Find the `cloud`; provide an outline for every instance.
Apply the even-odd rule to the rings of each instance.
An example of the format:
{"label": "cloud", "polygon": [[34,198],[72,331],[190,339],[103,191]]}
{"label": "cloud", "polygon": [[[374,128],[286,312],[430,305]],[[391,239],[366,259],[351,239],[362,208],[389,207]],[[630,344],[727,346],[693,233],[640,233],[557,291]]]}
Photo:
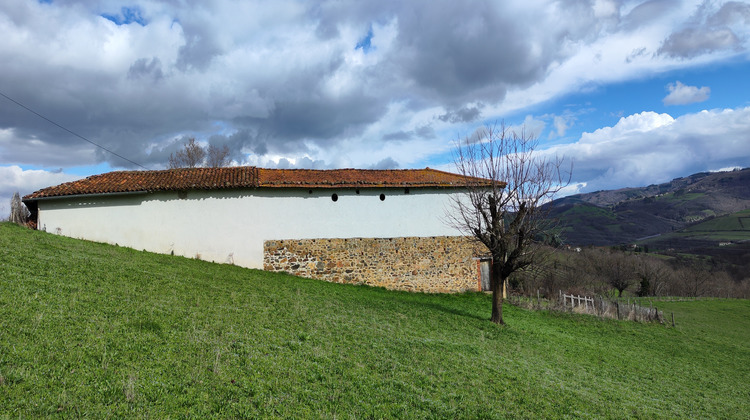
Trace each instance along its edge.
{"label": "cloud", "polygon": [[[500,102],[509,88],[527,85],[543,77],[550,65],[565,57],[561,44],[591,37],[590,27],[597,19],[591,7],[556,8],[554,1],[541,0],[532,11],[524,2],[460,4],[452,1],[377,2],[341,1],[298,2],[290,0],[238,3],[220,0],[184,4],[146,1],[127,6],[86,2],[53,2],[48,4],[11,0],[0,5],[0,29],[5,34],[0,56],[4,65],[0,84],[11,87],[6,93],[60,124],[145,166],[157,168],[167,163],[160,148],[171,145],[167,140],[191,134],[202,140],[218,134],[253,133],[234,140],[238,149],[272,154],[308,148],[310,144],[332,151],[343,141],[358,140],[383,119],[392,103],[403,102],[405,115],[415,119],[399,126],[384,127],[377,139],[396,131],[415,132],[426,125],[420,113],[433,108],[445,125],[475,122],[480,116],[481,101]],[[0,101],[0,128],[14,129],[16,143],[33,137],[43,144],[86,150],[74,153],[36,154],[29,147],[14,154],[20,163],[90,165],[105,160],[116,167],[132,167],[112,155],[101,153],[7,103]],[[544,23],[548,30],[529,33],[525,21]],[[611,4],[596,13],[610,15],[615,12]],[[216,121],[222,122],[224,132],[216,132]]]}
{"label": "cloud", "polygon": [[18,191],[21,197],[39,189],[79,179],[81,176],[64,173],[58,170],[54,171],[42,170],[25,170],[16,165],[10,166],[0,166],[0,219],[5,219],[10,208],[9,204],[13,194]]}
{"label": "cloud", "polygon": [[553,155],[564,156],[574,161],[573,182],[585,184],[585,192],[633,186],[641,186],[665,181],[688,174],[728,167],[750,167],[750,150],[747,146],[747,140],[750,136],[750,107],[733,109],[718,109],[688,114],[675,118],[667,114],[644,112],[622,118],[613,127],[604,127],[590,133],[584,133],[577,142],[545,149],[542,153],[549,156]]}
{"label": "cloud", "polygon": [[731,1],[725,3],[716,11],[710,8],[708,3],[699,8],[694,18],[683,29],[673,32],[662,44],[657,53],[671,57],[680,58],[689,58],[712,52],[736,49],[742,50],[742,38],[746,38],[750,21],[750,4]]}
{"label": "cloud", "polygon": [[569,127],[566,121],[563,117],[559,116],[555,116],[553,119],[553,124],[555,128],[554,136],[564,136],[566,131]]}
{"label": "cloud", "polygon": [[[699,6],[694,2],[647,1],[636,4],[611,0],[557,2],[553,0],[510,0],[501,2],[432,0],[362,2],[354,0],[239,2],[224,0],[165,2],[146,0],[131,3],[79,1],[43,3],[23,0],[0,1],[0,60],[3,64],[0,80],[4,93],[67,128],[151,169],[163,168],[177,141],[185,136],[229,145],[237,163],[284,157],[291,162],[304,157],[334,165],[367,167],[395,155],[403,165],[441,151],[457,132],[470,132],[473,127],[594,84],[626,80],[694,64],[690,58],[715,50],[727,56],[747,48],[748,5],[738,1]],[[0,128],[9,136],[0,142],[0,162],[65,167],[108,163],[114,167],[135,168],[131,164],[84,142],[0,97]],[[553,120],[557,137],[567,134],[570,121]]]}
{"label": "cloud", "polygon": [[623,17],[623,26],[631,30],[641,27],[656,20],[668,12],[670,8],[678,7],[677,0],[649,0],[635,6],[627,15]]}
{"label": "cloud", "polygon": [[370,165],[370,169],[395,169],[399,168],[399,164],[393,159],[389,157],[388,157],[371,166]]}
{"label": "cloud", "polygon": [[697,88],[699,87],[685,85],[679,81],[675,81],[677,82],[668,84],[667,87],[669,94],[662,100],[665,105],[683,105],[706,101],[710,95],[710,87],[705,87]]}
{"label": "cloud", "polygon": [[732,30],[725,28],[687,28],[669,36],[657,53],[675,57],[688,58],[702,54],[727,49],[738,45],[739,39]]}
{"label": "cloud", "polygon": [[476,106],[466,106],[462,108],[455,110],[449,111],[442,115],[438,116],[438,119],[444,122],[456,123],[463,122],[471,122],[476,120],[480,117],[481,113],[482,104],[481,103]]}

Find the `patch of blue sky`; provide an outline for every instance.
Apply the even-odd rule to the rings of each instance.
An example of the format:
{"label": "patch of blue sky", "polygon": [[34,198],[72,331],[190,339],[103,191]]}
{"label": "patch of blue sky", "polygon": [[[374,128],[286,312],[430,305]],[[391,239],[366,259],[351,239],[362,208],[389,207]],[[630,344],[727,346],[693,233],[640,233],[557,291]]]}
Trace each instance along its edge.
{"label": "patch of blue sky", "polygon": [[233,127],[230,123],[220,120],[213,120],[212,123],[213,131],[209,134],[214,135],[221,135],[228,136],[236,133],[237,129]]}
{"label": "patch of blue sky", "polygon": [[26,165],[24,164],[18,165],[23,171],[32,170],[42,170],[54,173],[63,173],[82,176],[89,176],[93,174],[99,174],[112,171],[114,168],[106,162],[103,162],[95,165],[90,165],[53,168],[35,165]]}
{"label": "patch of blue sky", "polygon": [[355,47],[355,50],[360,49],[366,54],[370,51],[372,47],[371,42],[373,35],[373,30],[371,25],[367,33],[363,38],[358,41]]}
{"label": "patch of blue sky", "polygon": [[140,9],[137,5],[133,7],[122,7],[119,14],[102,14],[101,16],[109,20],[118,25],[127,25],[132,23],[136,23],[142,26],[146,26],[147,20],[144,18]]}
{"label": "patch of blue sky", "polygon": [[[750,62],[731,62],[700,67],[685,68],[626,82],[588,86],[576,93],[566,95],[541,104],[502,116],[507,126],[522,124],[526,116],[545,120],[546,125],[544,131],[539,134],[546,146],[578,140],[583,132],[592,132],[599,128],[614,126],[621,118],[647,111],[666,113],[675,118],[684,115],[717,108],[737,108],[750,106],[750,77]],[[664,99],[669,93],[669,86],[678,82],[699,89],[705,87],[711,89],[707,99],[690,103],[673,105],[665,104]],[[551,115],[567,117],[569,126],[563,137],[549,136],[549,132],[555,130]]]}
{"label": "patch of blue sky", "polygon": [[38,3],[43,4],[50,4],[54,1],[52,0],[38,0]]}

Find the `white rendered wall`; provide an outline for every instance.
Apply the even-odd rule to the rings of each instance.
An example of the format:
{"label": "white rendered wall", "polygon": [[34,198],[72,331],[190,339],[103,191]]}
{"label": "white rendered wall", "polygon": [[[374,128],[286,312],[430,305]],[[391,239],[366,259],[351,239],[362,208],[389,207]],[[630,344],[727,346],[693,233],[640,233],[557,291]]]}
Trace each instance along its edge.
{"label": "white rendered wall", "polygon": [[[411,188],[408,195],[404,189],[362,189],[359,195],[352,189],[309,190],[279,188],[233,191],[189,191],[186,198],[180,199],[177,192],[39,200],[39,228],[51,233],[161,253],[169,253],[211,261],[233,263],[244,267],[263,268],[263,241],[272,239],[363,238],[452,236],[461,234],[446,222],[446,213],[451,210],[455,190]],[[339,196],[335,203],[331,198],[333,193]],[[385,201],[379,199],[380,194],[385,194]]]}

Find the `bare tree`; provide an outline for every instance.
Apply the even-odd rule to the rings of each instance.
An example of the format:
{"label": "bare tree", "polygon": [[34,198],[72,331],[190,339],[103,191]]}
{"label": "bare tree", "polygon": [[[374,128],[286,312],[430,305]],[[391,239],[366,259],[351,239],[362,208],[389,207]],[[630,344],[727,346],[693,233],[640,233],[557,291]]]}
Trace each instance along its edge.
{"label": "bare tree", "polygon": [[609,252],[603,251],[596,251],[591,253],[591,263],[595,268],[597,274],[601,276],[605,282],[618,291],[618,296],[621,297],[624,291],[630,287],[636,281],[636,270],[635,263],[630,255],[616,251]]}
{"label": "bare tree", "polygon": [[228,146],[224,145],[220,147],[212,144],[205,148],[199,145],[194,138],[190,138],[182,149],[170,155],[169,160],[169,169],[182,168],[192,168],[204,166],[209,167],[226,167],[231,163],[230,156],[230,151]]}
{"label": "bare tree", "polygon": [[29,210],[26,207],[21,200],[19,193],[15,192],[12,197],[10,203],[11,209],[9,219],[9,221],[17,224],[21,225],[25,224],[30,214]]}
{"label": "bare tree", "polygon": [[209,167],[224,167],[229,165],[230,161],[229,157],[230,155],[230,151],[227,145],[223,145],[222,147],[216,146],[212,144],[209,144],[206,155],[206,165]]}
{"label": "bare tree", "polygon": [[645,296],[659,295],[663,290],[665,286],[665,278],[669,275],[671,270],[664,262],[660,261],[653,257],[639,256],[636,269],[636,272],[639,282],[638,296]]}
{"label": "bare tree", "polygon": [[182,168],[192,168],[201,166],[206,155],[206,151],[198,144],[196,142],[195,138],[190,138],[182,149],[170,155],[169,160],[169,169]]}
{"label": "bare tree", "polygon": [[499,130],[494,127],[486,127],[478,131],[476,138],[467,138],[458,142],[454,155],[454,162],[459,173],[467,177],[466,194],[454,200],[454,212],[449,216],[454,225],[468,235],[473,237],[486,247],[491,257],[492,322],[504,324],[502,313],[502,287],[510,275],[529,266],[539,259],[539,241],[553,227],[548,218],[548,212],[541,206],[570,182],[570,173],[563,169],[563,160],[557,157],[550,159],[535,154],[536,140],[523,131],[519,134],[508,131],[503,124]]}
{"label": "bare tree", "polygon": [[713,278],[712,274],[705,270],[701,269],[696,266],[683,268],[677,271],[676,276],[682,284],[682,295],[693,297],[696,297],[705,295],[708,289],[710,283]]}

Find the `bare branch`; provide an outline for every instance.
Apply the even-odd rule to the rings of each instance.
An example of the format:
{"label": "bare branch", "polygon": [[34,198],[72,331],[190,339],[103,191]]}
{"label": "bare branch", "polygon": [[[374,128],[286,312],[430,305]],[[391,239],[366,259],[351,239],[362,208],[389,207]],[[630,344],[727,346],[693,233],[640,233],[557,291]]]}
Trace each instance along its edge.
{"label": "bare branch", "polygon": [[184,148],[170,155],[169,160],[169,169],[182,168],[191,168],[200,167],[203,163],[206,153],[204,149],[198,144],[196,142],[195,138],[190,138],[184,146]]}
{"label": "bare branch", "polygon": [[208,167],[224,167],[229,165],[230,161],[230,151],[227,145],[223,145],[222,147],[216,146],[210,143],[207,150],[207,161],[206,163]]}

